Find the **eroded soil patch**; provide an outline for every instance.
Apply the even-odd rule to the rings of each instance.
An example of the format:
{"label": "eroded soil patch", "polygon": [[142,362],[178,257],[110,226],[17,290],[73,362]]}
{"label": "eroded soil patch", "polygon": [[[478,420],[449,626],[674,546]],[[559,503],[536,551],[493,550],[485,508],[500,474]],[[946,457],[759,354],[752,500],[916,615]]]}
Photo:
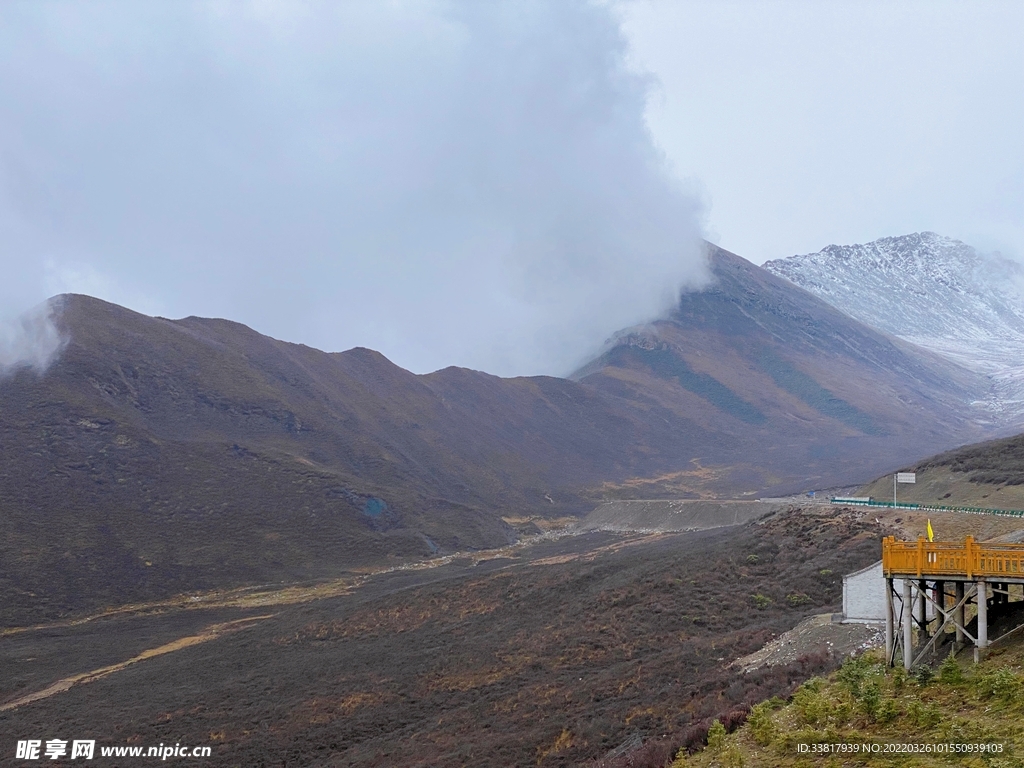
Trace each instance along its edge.
{"label": "eroded soil patch", "polygon": [[273,614],[261,616],[253,616],[207,627],[202,633],[180,638],[155,648],[145,650],[133,657],[124,661],[61,679],[42,690],[25,695],[0,705],[0,712],[16,709],[22,706],[45,699],[53,695],[70,690],[72,686],[92,682],[125,669],[133,664],[215,639],[225,634],[246,628],[253,622],[271,618]]}

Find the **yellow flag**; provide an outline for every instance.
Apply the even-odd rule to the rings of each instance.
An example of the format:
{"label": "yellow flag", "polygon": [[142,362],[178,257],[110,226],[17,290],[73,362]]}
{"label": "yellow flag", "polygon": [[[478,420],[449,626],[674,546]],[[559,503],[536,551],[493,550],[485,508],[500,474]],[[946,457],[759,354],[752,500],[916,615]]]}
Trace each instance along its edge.
{"label": "yellow flag", "polygon": [[928,519],[927,524],[927,534],[929,543],[934,541],[934,534],[930,519]]}

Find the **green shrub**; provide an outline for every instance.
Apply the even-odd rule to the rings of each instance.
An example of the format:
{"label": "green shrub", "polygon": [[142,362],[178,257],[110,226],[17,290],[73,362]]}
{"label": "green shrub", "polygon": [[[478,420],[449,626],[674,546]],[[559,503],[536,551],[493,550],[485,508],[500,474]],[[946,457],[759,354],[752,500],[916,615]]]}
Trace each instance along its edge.
{"label": "green shrub", "polygon": [[1009,669],[1002,668],[982,675],[979,679],[977,684],[979,693],[984,698],[996,697],[1008,702],[1014,701],[1020,696],[1021,686],[1021,679]]}
{"label": "green shrub", "polygon": [[821,690],[823,681],[819,678],[813,678],[801,686],[794,695],[793,704],[803,722],[808,725],[818,725],[823,723],[827,720],[831,707]]}
{"label": "green shrub", "polygon": [[688,759],[688,753],[686,748],[683,747],[678,750],[672,763],[670,764],[669,768],[686,768],[690,761]]}
{"label": "green shrub", "polygon": [[952,653],[940,664],[938,678],[941,683],[949,685],[955,685],[963,682],[963,673]]}
{"label": "green shrub", "polygon": [[827,681],[821,677],[812,677],[803,683],[798,690],[799,691],[804,690],[819,693],[825,686]]}
{"label": "green shrub", "polygon": [[910,703],[907,709],[907,715],[909,722],[919,728],[925,729],[930,728],[938,724],[941,719],[941,713],[936,707],[929,705],[925,705],[920,702],[915,700]]}
{"label": "green shrub", "polygon": [[722,759],[724,768],[744,768],[744,761],[742,753],[736,744],[732,744],[726,749]]}
{"label": "green shrub", "polygon": [[863,713],[872,721],[876,720],[881,703],[881,693],[877,683],[872,682],[865,685],[861,690],[858,702]]}
{"label": "green shrub", "polygon": [[900,715],[900,709],[897,702],[894,699],[886,698],[880,704],[875,715],[876,722],[883,724],[887,724],[892,722]]}
{"label": "green shrub", "polygon": [[774,702],[766,701],[753,706],[747,720],[752,736],[756,743],[762,746],[768,746],[777,737],[778,729],[771,715]]}
{"label": "green shrub", "polygon": [[925,687],[932,681],[934,674],[931,668],[923,664],[915,667],[911,670],[911,674],[921,688]]}
{"label": "green shrub", "polygon": [[760,610],[766,609],[773,604],[772,599],[762,594],[758,593],[752,596],[755,607]]}
{"label": "green shrub", "polygon": [[892,669],[890,675],[892,680],[893,688],[896,693],[901,693],[906,683],[907,677],[906,671],[900,664]]}
{"label": "green shrub", "polygon": [[725,745],[726,731],[725,727],[720,721],[716,719],[709,728],[707,740],[707,749],[714,753],[718,753],[722,751]]}
{"label": "green shrub", "polygon": [[842,685],[847,689],[854,698],[859,698],[862,684],[869,671],[870,666],[866,660],[861,657],[855,657],[846,659],[837,674],[837,678]]}

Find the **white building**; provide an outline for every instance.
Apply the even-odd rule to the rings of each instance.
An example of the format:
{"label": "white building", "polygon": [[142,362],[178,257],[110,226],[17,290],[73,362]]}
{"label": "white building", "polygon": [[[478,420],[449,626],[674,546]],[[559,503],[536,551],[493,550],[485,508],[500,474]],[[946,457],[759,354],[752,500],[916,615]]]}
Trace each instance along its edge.
{"label": "white building", "polygon": [[[885,623],[886,609],[885,590],[886,586],[882,568],[882,560],[843,577],[843,623]],[[894,579],[894,588],[898,596],[902,596],[903,584],[902,579]],[[935,614],[934,607],[930,601],[926,605],[926,619],[931,620]]]}
{"label": "white building", "polygon": [[[886,609],[885,590],[886,586],[881,559],[875,563],[843,577],[843,623],[885,623]],[[935,608],[929,600],[925,607],[927,621],[935,617]],[[898,597],[903,595],[903,579],[894,579],[894,589]]]}
{"label": "white building", "polygon": [[[843,623],[884,623],[886,615],[885,582],[882,569],[882,560],[843,577]],[[902,582],[898,587],[901,595]]]}

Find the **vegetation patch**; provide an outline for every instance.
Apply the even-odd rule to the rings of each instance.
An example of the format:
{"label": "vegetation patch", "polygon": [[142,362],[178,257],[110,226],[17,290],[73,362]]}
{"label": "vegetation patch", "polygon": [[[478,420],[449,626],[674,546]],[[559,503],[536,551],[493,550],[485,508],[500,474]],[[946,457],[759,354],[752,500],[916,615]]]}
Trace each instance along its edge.
{"label": "vegetation patch", "polygon": [[760,352],[759,365],[771,377],[780,388],[795,396],[822,414],[856,429],[864,434],[873,436],[884,435],[886,431],[877,426],[870,416],[860,411],[854,406],[823,387],[814,379],[774,353],[765,346]]}
{"label": "vegetation patch", "polygon": [[[811,615],[836,609],[842,581],[821,571],[849,572],[876,560],[881,528],[850,517],[789,510],[746,526],[638,539],[593,533],[538,543],[519,560],[464,561],[427,570],[399,570],[364,581],[347,594],[279,609],[276,615],[239,632],[132,665],[127,670],[4,714],[4,731],[30,733],[39,721],[55,732],[94,733],[111,743],[158,743],[171,732],[183,743],[213,743],[217,765],[260,765],[270,756],[289,765],[407,766],[604,766],[608,768],[661,768],[682,748],[702,746],[715,719],[734,732],[758,701],[790,695],[806,678],[827,673],[840,661],[823,647],[783,665],[743,673],[729,666]],[[752,610],[751,594],[768,599],[763,610]],[[24,647],[26,633],[0,640]],[[807,596],[804,605],[786,599],[793,593]]]}
{"label": "vegetation patch", "polygon": [[[634,346],[629,348],[620,348],[614,351],[621,354],[629,354],[651,368],[658,377],[673,378],[685,389],[703,398],[723,412],[749,424],[760,425],[767,421],[765,414],[752,404],[744,400],[716,379],[706,374],[694,371],[683,359],[667,349],[658,348],[648,349]],[[619,362],[613,358],[609,360],[613,363]]]}
{"label": "vegetation patch", "polygon": [[[1022,765],[1024,753],[1024,645],[997,651],[976,667],[965,653],[962,659],[946,658],[935,671],[926,667],[916,668],[908,675],[901,667],[887,668],[876,651],[846,661],[839,670],[827,678],[816,677],[802,684],[787,703],[777,698],[752,706],[746,724],[729,734],[722,722],[711,727],[705,749],[690,755],[685,749],[678,753],[672,767],[744,766],[750,768],[823,765],[828,766],[905,766],[909,768],[947,765],[1000,768]],[[826,745],[861,745],[859,752],[812,753]],[[885,752],[889,745],[933,745],[930,751]],[[945,745],[966,745],[958,750]]]}
{"label": "vegetation patch", "polygon": [[939,467],[947,467],[955,472],[968,473],[970,481],[979,483],[1005,485],[1024,485],[1024,434],[967,446],[938,455],[917,466],[918,471]]}

